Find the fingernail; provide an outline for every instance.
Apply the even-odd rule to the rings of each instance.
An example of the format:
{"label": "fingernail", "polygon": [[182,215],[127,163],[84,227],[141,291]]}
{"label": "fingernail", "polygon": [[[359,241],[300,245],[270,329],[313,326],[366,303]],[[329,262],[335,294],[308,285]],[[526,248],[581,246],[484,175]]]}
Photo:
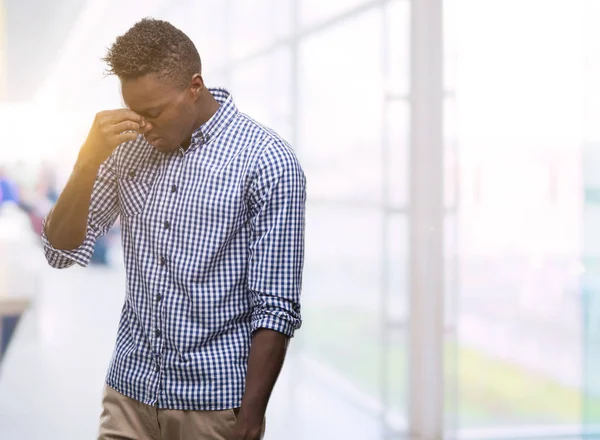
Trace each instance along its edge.
{"label": "fingernail", "polygon": [[145,125],[145,121],[143,118],[141,121],[141,126],[144,127]]}

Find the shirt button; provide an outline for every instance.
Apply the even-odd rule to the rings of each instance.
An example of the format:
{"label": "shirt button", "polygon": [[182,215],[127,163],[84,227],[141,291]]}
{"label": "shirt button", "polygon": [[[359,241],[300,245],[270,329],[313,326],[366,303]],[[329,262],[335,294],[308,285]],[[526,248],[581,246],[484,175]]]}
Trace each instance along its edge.
{"label": "shirt button", "polygon": [[171,193],[173,193],[177,192],[177,187],[174,183],[171,187]]}
{"label": "shirt button", "polygon": [[155,335],[157,338],[161,336],[162,333],[160,329],[156,329],[155,331]]}
{"label": "shirt button", "polygon": [[156,372],[159,372],[160,370],[160,366],[158,365],[156,365]]}
{"label": "shirt button", "polygon": [[165,266],[166,264],[166,259],[164,257],[160,257],[160,264],[161,266]]}
{"label": "shirt button", "polygon": [[129,171],[128,175],[130,178],[134,178],[136,175],[136,174],[135,170],[130,170],[132,171]]}
{"label": "shirt button", "polygon": [[164,223],[164,227],[167,231],[170,227],[170,223],[169,221],[165,221]]}
{"label": "shirt button", "polygon": [[155,296],[155,300],[158,302],[160,302],[162,299],[162,295],[158,294]]}

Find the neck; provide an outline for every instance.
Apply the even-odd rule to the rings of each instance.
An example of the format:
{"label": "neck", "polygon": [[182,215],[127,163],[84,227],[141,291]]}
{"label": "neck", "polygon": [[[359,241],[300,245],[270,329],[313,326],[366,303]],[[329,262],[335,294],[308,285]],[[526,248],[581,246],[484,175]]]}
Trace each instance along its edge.
{"label": "neck", "polygon": [[193,132],[208,121],[218,110],[220,108],[220,104],[218,102],[206,88],[206,92],[203,97],[199,100],[198,105],[197,117],[192,131],[186,139],[182,146],[186,149],[188,148],[191,142],[191,137]]}

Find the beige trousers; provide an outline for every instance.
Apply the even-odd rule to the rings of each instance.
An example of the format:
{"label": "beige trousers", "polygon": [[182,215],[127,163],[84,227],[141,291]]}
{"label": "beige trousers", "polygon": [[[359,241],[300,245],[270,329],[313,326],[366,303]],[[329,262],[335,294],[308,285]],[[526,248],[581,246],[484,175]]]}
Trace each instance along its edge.
{"label": "beige trousers", "polygon": [[236,423],[237,408],[220,411],[187,411],[162,409],[144,404],[121,394],[105,384],[102,403],[103,409],[100,421],[98,440],[230,440]]}

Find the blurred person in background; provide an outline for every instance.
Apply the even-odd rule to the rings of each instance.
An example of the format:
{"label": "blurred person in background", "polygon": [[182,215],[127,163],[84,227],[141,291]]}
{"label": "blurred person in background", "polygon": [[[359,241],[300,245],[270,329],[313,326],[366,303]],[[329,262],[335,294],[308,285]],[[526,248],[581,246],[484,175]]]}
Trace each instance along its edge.
{"label": "blurred person in background", "polygon": [[[56,166],[49,163],[43,163],[39,168],[39,170],[33,194],[28,203],[23,203],[24,208],[28,214],[33,228],[38,236],[42,233],[43,221],[50,211],[52,207],[58,199],[59,195],[59,190]],[[109,262],[108,258],[109,236],[108,234],[98,238],[96,241],[90,263],[94,265],[106,266]]]}
{"label": "blurred person in background", "polygon": [[7,203],[12,203],[19,206],[20,200],[18,187],[16,181],[12,178],[4,167],[0,167],[0,206],[1,206]]}
{"label": "blurred person in background", "polygon": [[21,205],[23,209],[29,216],[32,228],[37,235],[41,234],[44,217],[48,214],[53,205],[58,198],[55,174],[52,167],[48,164],[42,164],[39,168],[33,184],[22,201]]}
{"label": "blurred person in background", "polygon": [[127,279],[126,294],[115,348],[106,380],[98,439],[198,439],[257,440],[264,435],[267,404],[283,363],[289,340],[300,326],[300,294],[304,252],[305,176],[292,149],[282,138],[238,110],[228,90],[204,86],[200,57],[190,38],[167,22],[145,18],[116,40],[105,57],[110,72],[120,78],[123,98],[128,108],[98,113],[64,190],[46,220],[42,235],[49,264],[57,268],[89,264],[96,242],[120,218]]}

